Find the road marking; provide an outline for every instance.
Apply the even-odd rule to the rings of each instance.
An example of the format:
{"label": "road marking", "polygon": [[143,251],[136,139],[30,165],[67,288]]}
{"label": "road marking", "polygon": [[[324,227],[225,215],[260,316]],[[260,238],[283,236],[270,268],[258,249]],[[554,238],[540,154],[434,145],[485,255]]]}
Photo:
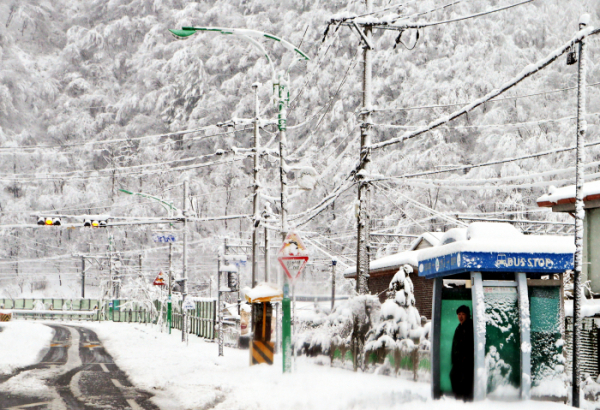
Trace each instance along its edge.
{"label": "road marking", "polygon": [[63,347],[67,348],[71,346],[69,343],[52,343],[51,342],[50,347]]}
{"label": "road marking", "polygon": [[119,381],[115,379],[111,379],[111,380],[116,387],[119,388],[124,388],[124,387]]}
{"label": "road marking", "polygon": [[99,363],[101,368],[102,368],[103,371],[109,373],[109,371],[107,367],[106,367],[104,363]]}
{"label": "road marking", "polygon": [[131,399],[126,399],[127,402],[133,410],[143,410],[143,408],[136,403],[135,400]]}
{"label": "road marking", "polygon": [[[6,408],[6,410],[16,410],[34,407],[42,405],[52,403],[50,402],[40,402],[36,403],[33,403],[24,405],[20,405],[12,407]],[[138,409],[141,409],[139,406]]]}
{"label": "road marking", "polygon": [[83,347],[86,348],[92,349],[96,348],[100,348],[102,346],[98,343],[94,342],[90,342],[89,344],[84,344]]}

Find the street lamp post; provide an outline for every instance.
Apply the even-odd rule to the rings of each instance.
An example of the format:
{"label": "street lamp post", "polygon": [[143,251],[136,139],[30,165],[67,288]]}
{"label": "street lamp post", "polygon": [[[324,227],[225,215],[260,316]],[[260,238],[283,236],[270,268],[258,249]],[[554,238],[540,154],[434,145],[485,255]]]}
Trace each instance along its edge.
{"label": "street lamp post", "polygon": [[[186,215],[187,209],[188,181],[184,181],[184,195],[183,218],[184,228],[183,271],[183,290],[182,294],[184,301],[187,293],[187,221]],[[172,278],[173,274],[172,265],[172,242],[169,242],[169,278],[168,285],[169,289],[168,293],[167,312],[168,333],[171,334],[172,326]],[[119,191],[130,195],[135,195],[154,200],[160,203],[167,211],[170,218],[173,216],[173,212],[178,210],[172,203],[155,196],[139,192],[133,192],[123,189],[119,189]],[[185,328],[182,324],[182,341],[185,341]],[[185,324],[185,313],[183,313],[184,322]]]}
{"label": "street lamp post", "polygon": [[[280,135],[280,171],[281,193],[281,227],[282,241],[286,236],[289,228],[287,219],[288,207],[287,175],[285,159],[287,144],[286,134],[287,116],[287,108],[289,104],[289,76],[287,72],[277,75],[272,60],[262,45],[256,39],[267,39],[277,42],[300,57],[289,66],[288,71],[297,60],[309,60],[308,56],[297,47],[285,40],[271,34],[249,29],[242,29],[211,27],[182,27],[181,30],[168,29],[175,37],[186,38],[198,32],[215,32],[225,35],[232,35],[243,39],[254,45],[265,57],[269,64],[274,91],[277,98],[278,118],[278,128]],[[284,322],[282,332],[283,372],[291,372],[291,363],[288,357],[291,351],[291,330],[289,318],[290,314],[289,284],[284,274],[283,304],[282,302]],[[257,215],[257,203],[255,203],[254,210],[255,218]],[[253,275],[253,282],[257,276]],[[254,239],[253,244],[258,243]],[[255,262],[253,259],[253,267]],[[256,226],[254,232],[256,233]]]}

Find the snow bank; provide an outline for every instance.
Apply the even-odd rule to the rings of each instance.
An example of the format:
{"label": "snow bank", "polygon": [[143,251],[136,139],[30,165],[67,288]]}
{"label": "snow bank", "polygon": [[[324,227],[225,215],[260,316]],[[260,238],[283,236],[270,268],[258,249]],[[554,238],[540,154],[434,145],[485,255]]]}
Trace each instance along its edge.
{"label": "snow bank", "polygon": [[39,360],[44,349],[48,347],[53,336],[54,332],[51,328],[38,322],[14,320],[0,324],[0,374],[7,374],[12,373],[15,369],[33,364]]}

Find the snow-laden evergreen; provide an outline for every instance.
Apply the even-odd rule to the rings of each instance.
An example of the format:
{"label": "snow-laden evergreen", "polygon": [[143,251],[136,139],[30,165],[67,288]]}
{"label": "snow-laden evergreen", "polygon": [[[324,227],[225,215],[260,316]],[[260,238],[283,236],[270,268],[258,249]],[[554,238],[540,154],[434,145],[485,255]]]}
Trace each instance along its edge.
{"label": "snow-laden evergreen", "polygon": [[394,276],[389,286],[388,299],[382,304],[379,322],[368,334],[365,346],[365,351],[375,351],[383,348],[388,349],[400,348],[410,352],[418,347],[429,349],[429,342],[426,338],[429,327],[424,328],[421,317],[415,305],[414,286],[409,276],[413,269],[410,265],[403,265]]}

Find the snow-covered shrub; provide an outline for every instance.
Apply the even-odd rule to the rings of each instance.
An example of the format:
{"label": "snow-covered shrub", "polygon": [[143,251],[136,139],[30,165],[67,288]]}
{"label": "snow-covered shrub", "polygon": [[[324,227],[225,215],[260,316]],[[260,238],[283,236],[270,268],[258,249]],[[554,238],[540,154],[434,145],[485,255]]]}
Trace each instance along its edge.
{"label": "snow-covered shrub", "polygon": [[376,295],[361,295],[353,297],[338,304],[333,311],[327,316],[319,315],[318,319],[321,323],[312,328],[307,330],[296,337],[295,343],[298,347],[298,351],[311,355],[322,354],[329,354],[332,345],[339,346],[349,346],[353,335],[363,340],[366,335],[371,329],[373,325],[373,319],[377,317],[381,305]]}
{"label": "snow-covered shrub", "polygon": [[395,275],[389,285],[389,299],[384,302],[381,308],[380,321],[367,335],[367,342],[365,346],[365,351],[376,351],[380,349],[388,349],[399,348],[410,353],[419,346],[428,348],[429,344],[426,338],[429,332],[429,327],[425,332],[425,328],[421,326],[421,317],[415,305],[414,286],[408,274],[413,271],[411,265],[403,265]]}

